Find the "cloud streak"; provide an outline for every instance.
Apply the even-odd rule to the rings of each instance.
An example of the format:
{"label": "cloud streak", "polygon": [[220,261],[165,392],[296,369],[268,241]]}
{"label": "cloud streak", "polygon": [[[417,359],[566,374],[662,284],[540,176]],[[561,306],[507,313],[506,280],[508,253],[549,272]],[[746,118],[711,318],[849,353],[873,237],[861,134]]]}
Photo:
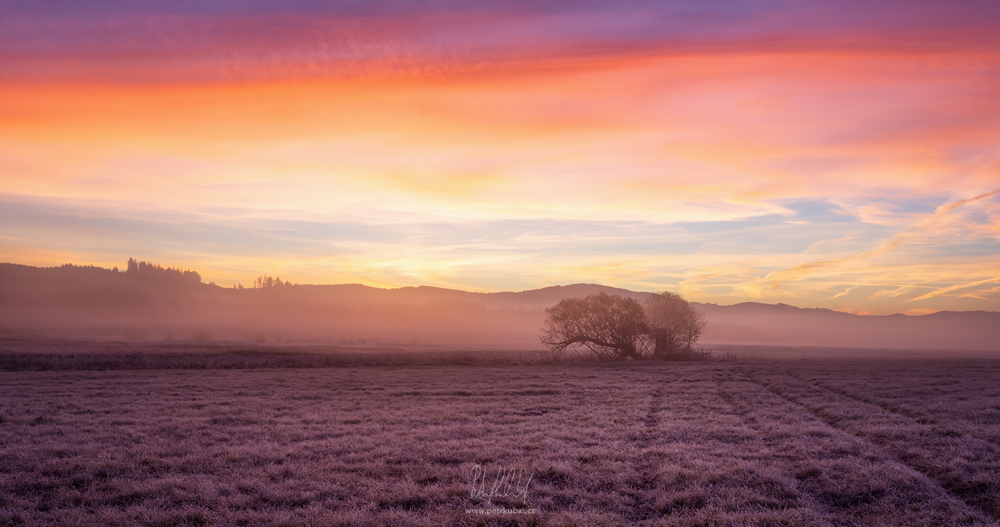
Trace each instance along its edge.
{"label": "cloud streak", "polygon": [[154,7],[128,2],[4,2],[0,9],[0,186],[3,202],[0,248],[13,261],[49,265],[71,262],[116,265],[133,256],[201,270],[208,280],[243,283],[264,271],[302,282],[360,282],[387,286],[425,283],[480,290],[514,289],[586,281],[650,290],[676,289],[700,301],[781,300],[858,312],[988,308],[1000,297],[990,285],[1000,262],[1000,149],[1000,107],[994,102],[1000,86],[1000,9],[995,2],[921,2],[862,4],[851,2],[625,2],[611,6],[592,2],[523,3],[387,2],[175,2]]}
{"label": "cloud streak", "polygon": [[993,3],[977,1],[864,4],[857,2],[814,2],[809,4],[769,1],[743,2],[619,2],[614,7],[592,2],[562,2],[544,6],[523,3],[467,2],[400,2],[330,3],[298,2],[233,4],[217,2],[186,3],[168,8],[106,1],[65,4],[6,2],[0,13],[1,78],[43,81],[158,82],[230,80],[290,77],[450,76],[491,70],[528,69],[648,55],[844,51],[857,54],[915,52],[995,51],[998,40],[994,31],[1000,12]]}

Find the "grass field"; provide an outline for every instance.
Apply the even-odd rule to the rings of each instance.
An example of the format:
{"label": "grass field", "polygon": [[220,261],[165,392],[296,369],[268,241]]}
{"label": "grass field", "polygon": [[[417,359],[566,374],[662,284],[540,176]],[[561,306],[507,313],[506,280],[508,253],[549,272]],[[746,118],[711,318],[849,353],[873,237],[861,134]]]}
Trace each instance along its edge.
{"label": "grass field", "polygon": [[[997,525],[1000,513],[1000,362],[967,359],[946,361],[774,361],[525,365],[430,365],[263,369],[0,371],[0,525],[804,525]],[[471,497],[472,477],[479,477],[478,496]],[[488,514],[474,510],[502,508],[516,511]],[[493,489],[498,474],[513,476]]]}

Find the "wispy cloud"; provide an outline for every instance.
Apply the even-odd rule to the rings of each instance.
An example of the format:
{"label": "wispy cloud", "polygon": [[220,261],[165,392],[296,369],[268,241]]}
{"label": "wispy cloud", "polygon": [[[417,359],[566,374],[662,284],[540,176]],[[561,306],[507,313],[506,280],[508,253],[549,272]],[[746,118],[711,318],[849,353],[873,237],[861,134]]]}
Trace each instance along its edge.
{"label": "wispy cloud", "polygon": [[157,6],[124,2],[7,2],[0,6],[0,248],[7,259],[39,264],[87,261],[111,266],[134,256],[190,267],[219,282],[246,281],[263,270],[302,282],[362,282],[380,285],[435,284],[474,289],[514,289],[590,280],[646,290],[675,289],[701,301],[779,300],[856,311],[992,307],[990,283],[1000,265],[1000,148],[998,5],[994,2],[916,2],[879,5],[826,1],[795,5],[761,0],[749,2],[502,3],[469,2],[173,2]]}
{"label": "wispy cloud", "polygon": [[843,291],[834,295],[827,300],[832,300],[845,296],[855,289],[855,287],[849,287]]}
{"label": "wispy cloud", "polygon": [[989,279],[976,281],[968,283],[962,283],[947,287],[939,288],[915,298],[911,299],[911,301],[919,301],[953,292],[958,290],[970,288],[986,284],[990,284],[1000,282],[1000,277],[996,277]]}

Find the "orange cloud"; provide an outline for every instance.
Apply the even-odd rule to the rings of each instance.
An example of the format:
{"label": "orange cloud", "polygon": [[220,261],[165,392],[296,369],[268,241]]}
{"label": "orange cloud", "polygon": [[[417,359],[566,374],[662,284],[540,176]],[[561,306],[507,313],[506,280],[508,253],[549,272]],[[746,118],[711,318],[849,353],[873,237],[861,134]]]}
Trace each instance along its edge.
{"label": "orange cloud", "polygon": [[[169,263],[202,270],[209,281],[244,281],[263,270],[302,282],[359,281],[381,286],[426,283],[474,289],[595,281],[650,290],[677,287],[697,301],[794,298],[798,303],[860,310],[984,305],[996,267],[1000,228],[997,89],[1000,54],[990,45],[949,49],[933,43],[888,46],[806,37],[741,46],[750,40],[622,41],[596,51],[574,45],[573,31],[545,40],[537,27],[530,45],[503,47],[518,35],[510,21],[535,20],[530,12],[457,17],[427,13],[411,24],[401,19],[336,23],[327,19],[250,38],[261,22],[245,18],[226,30],[239,45],[209,36],[213,21],[184,25],[206,44],[204,62],[171,39],[166,50],[147,50],[148,65],[87,50],[81,57],[21,55],[0,79],[0,197],[23,208],[8,207],[0,236],[5,255],[22,262],[118,262],[169,246],[187,256]],[[29,75],[27,67],[52,68],[53,76]],[[468,36],[479,27],[496,31],[483,40]],[[600,16],[580,15],[587,23],[598,24]],[[810,216],[817,203],[831,206]]]}

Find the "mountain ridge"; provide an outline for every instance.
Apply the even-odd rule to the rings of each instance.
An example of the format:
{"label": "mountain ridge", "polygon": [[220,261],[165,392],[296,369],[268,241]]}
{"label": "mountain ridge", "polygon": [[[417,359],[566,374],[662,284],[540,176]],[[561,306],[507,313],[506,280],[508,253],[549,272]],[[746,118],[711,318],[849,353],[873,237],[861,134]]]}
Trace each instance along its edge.
{"label": "mountain ridge", "polygon": [[[0,332],[33,332],[42,334],[145,335],[150,337],[199,334],[230,338],[380,338],[412,341],[476,343],[538,347],[538,333],[545,317],[545,309],[563,299],[598,293],[619,294],[640,300],[654,294],[595,284],[579,283],[519,291],[475,292],[431,286],[375,287],[362,284],[313,284],[237,289],[202,283],[196,272],[149,266],[122,272],[91,266],[36,267],[0,262]],[[741,344],[956,349],[1000,349],[1000,311],[942,311],[921,315],[862,315],[825,308],[810,308],[750,301],[729,305],[691,302],[710,319],[702,340],[707,344]]]}
{"label": "mountain ridge", "polygon": [[[582,282],[515,291],[480,292],[426,285],[391,287],[380,287],[357,283],[331,284],[296,284],[287,286],[300,293],[312,290],[334,292],[365,292],[381,295],[402,294],[402,298],[416,299],[443,296],[490,299],[513,299],[510,304],[539,304],[547,307],[562,299],[599,293],[617,294],[639,299],[655,294],[651,292],[635,291],[607,285]],[[903,313],[879,314],[860,314],[823,307],[803,307],[782,303],[769,304],[764,302],[746,301],[733,304],[722,304],[691,301],[693,305],[707,309],[723,308],[734,310],[750,309],[787,310],[826,312],[859,317],[880,317],[901,316],[914,318],[947,313],[1000,313],[996,311],[957,311],[945,310],[919,315],[910,315]],[[99,272],[112,273],[116,271],[95,266],[81,266],[70,264],[54,267],[39,267],[2,261],[0,265],[0,293],[19,277],[10,276],[9,269],[14,267],[33,272],[65,271],[69,269],[91,273]],[[216,288],[221,291],[229,291],[233,289],[212,283],[198,283],[204,286]],[[123,278],[127,277],[127,273],[120,271],[116,274]],[[45,280],[51,283],[53,276],[46,276]],[[245,287],[244,291],[254,289]],[[83,286],[77,283],[76,288]],[[499,304],[503,302],[489,302]]]}

